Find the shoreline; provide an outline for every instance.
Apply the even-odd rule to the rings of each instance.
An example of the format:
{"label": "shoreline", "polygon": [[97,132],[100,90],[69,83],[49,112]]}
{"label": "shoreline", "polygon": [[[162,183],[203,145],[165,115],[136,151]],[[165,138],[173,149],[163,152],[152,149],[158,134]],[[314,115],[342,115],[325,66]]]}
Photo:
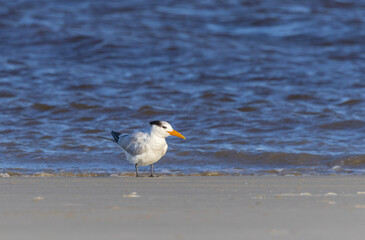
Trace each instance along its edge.
{"label": "shoreline", "polygon": [[[292,176],[305,177],[310,176],[308,177],[343,176],[364,176],[365,178],[365,174],[363,171],[356,173],[352,171],[348,171],[333,173],[322,173],[314,172],[304,173],[292,171],[284,172],[273,170],[264,170],[266,171],[250,172],[245,173],[239,172],[224,172],[216,171],[194,172],[189,173],[177,172],[168,172],[154,173],[158,177],[197,177],[214,176],[218,177],[222,176],[229,177],[248,177],[259,177],[263,176],[280,177],[286,176],[290,177]],[[71,171],[67,172],[36,172],[30,173],[10,171],[6,171],[4,172],[0,172],[0,178],[25,177],[44,177],[48,178],[57,177],[108,177],[116,178],[121,177],[135,177],[135,172],[114,172],[116,173],[108,172],[92,172],[87,171],[83,172]],[[143,171],[140,175],[143,177],[147,177],[150,175],[149,171]]]}
{"label": "shoreline", "polygon": [[361,176],[170,176],[157,178],[113,177],[18,177],[0,178],[0,185],[2,192],[0,196],[0,239],[97,239],[101,238],[118,239],[216,239],[222,238],[255,239],[362,239],[365,232],[363,225],[365,217],[365,177]]}

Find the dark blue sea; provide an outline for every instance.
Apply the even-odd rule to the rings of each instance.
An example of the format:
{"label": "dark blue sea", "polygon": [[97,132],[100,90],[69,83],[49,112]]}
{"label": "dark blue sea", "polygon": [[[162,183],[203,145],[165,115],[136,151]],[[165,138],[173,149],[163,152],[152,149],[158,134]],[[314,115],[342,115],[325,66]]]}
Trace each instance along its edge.
{"label": "dark blue sea", "polygon": [[[186,136],[186,141],[173,137],[168,137],[169,151],[155,166],[155,173],[165,175],[292,175],[365,174],[365,2],[356,0],[253,0],[151,1],[51,0],[14,0],[0,2],[0,176],[22,175],[119,176],[134,174],[134,166],[128,163],[117,145],[98,136],[111,138],[110,130],[128,133],[149,128],[149,122],[155,120],[168,120],[175,129]],[[149,172],[149,166],[139,170]]]}

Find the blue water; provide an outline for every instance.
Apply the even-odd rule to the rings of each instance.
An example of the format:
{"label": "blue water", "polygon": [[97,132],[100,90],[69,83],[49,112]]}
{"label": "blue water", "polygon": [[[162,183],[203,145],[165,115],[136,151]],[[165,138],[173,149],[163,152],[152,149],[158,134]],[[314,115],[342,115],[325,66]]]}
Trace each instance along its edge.
{"label": "blue water", "polygon": [[96,137],[110,137],[110,129],[127,133],[148,128],[151,120],[166,120],[187,137],[187,141],[172,137],[168,138],[169,151],[155,166],[156,173],[169,174],[316,174],[364,174],[365,166],[365,43],[365,2],[352,0],[280,1],[276,0],[246,1],[89,1],[49,1],[15,0],[0,2],[0,172],[12,174],[32,174],[42,172],[57,174],[65,173],[120,174],[133,173],[134,167],[126,161],[119,148],[111,142]]}

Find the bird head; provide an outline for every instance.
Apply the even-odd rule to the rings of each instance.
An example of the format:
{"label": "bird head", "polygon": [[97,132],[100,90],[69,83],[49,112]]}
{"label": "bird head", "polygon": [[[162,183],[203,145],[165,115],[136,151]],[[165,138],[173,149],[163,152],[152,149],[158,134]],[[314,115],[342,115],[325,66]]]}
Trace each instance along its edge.
{"label": "bird head", "polygon": [[172,127],[168,122],[164,121],[152,121],[151,123],[150,121],[151,127],[151,134],[152,132],[155,134],[161,137],[163,137],[165,138],[171,135],[176,136],[181,138],[186,139],[184,136],[172,128]]}

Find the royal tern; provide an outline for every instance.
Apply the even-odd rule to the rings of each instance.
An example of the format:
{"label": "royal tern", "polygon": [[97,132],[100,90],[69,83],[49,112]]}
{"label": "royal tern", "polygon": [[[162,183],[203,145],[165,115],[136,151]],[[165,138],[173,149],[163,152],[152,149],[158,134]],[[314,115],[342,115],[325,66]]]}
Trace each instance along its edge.
{"label": "royal tern", "polygon": [[138,172],[138,166],[144,166],[151,165],[151,173],[150,177],[154,177],[153,170],[153,163],[157,162],[164,156],[167,150],[168,146],[165,139],[166,138],[171,135],[186,139],[183,135],[173,129],[169,123],[165,121],[154,121],[150,122],[151,126],[150,133],[140,132],[136,132],[132,135],[124,134],[114,131],[110,131],[115,141],[124,151],[126,155],[127,160],[135,165],[136,177],[139,177]]}

